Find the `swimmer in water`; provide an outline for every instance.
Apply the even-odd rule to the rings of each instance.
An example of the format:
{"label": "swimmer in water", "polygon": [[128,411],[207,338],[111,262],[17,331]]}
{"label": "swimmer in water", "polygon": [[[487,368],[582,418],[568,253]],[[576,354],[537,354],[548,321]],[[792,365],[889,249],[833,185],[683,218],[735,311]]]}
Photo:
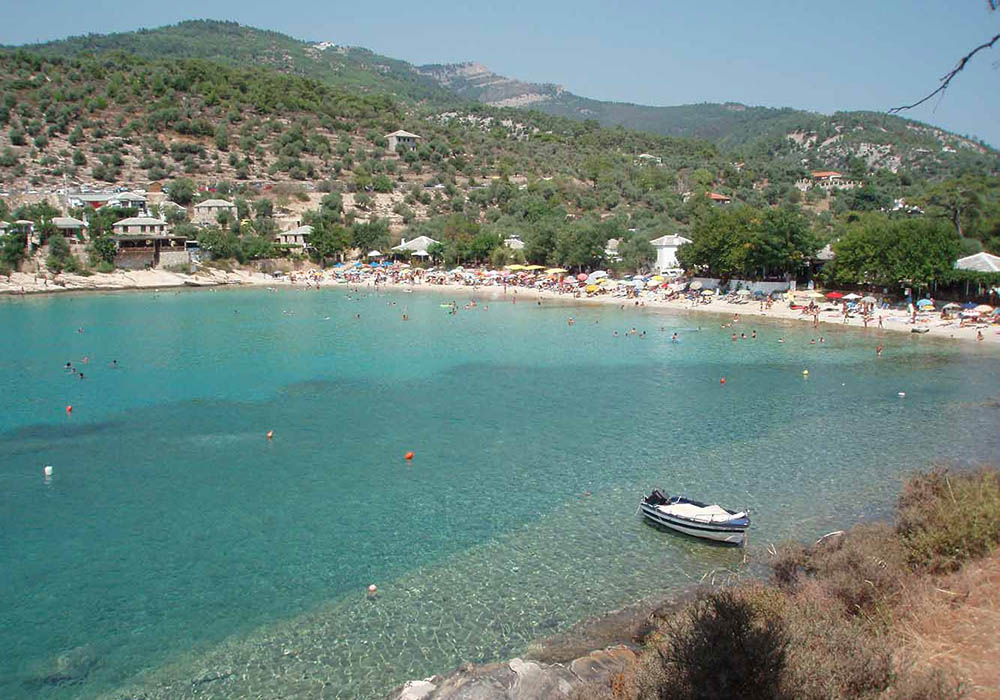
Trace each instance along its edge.
{"label": "swimmer in water", "polygon": [[779,337],[778,341],[779,343],[783,343],[785,342],[783,337]]}
{"label": "swimmer in water", "polygon": [[671,340],[673,342],[678,342],[678,335],[675,331],[672,335]]}

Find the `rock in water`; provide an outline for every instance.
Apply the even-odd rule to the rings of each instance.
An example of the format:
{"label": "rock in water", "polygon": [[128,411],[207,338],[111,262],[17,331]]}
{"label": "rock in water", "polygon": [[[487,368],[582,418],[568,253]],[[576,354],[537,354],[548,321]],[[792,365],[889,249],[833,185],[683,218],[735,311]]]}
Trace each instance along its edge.
{"label": "rock in water", "polygon": [[51,686],[74,685],[83,683],[98,663],[99,657],[95,648],[91,645],[83,645],[72,649],[56,657],[49,668],[40,677],[41,684]]}

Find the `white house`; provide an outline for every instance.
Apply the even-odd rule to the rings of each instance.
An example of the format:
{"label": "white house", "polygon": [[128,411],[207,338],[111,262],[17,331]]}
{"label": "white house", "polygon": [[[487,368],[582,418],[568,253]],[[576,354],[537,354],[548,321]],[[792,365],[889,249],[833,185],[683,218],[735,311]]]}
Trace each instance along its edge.
{"label": "white house", "polygon": [[656,252],[656,260],[654,266],[660,272],[677,267],[676,251],[681,245],[692,242],[690,240],[679,235],[665,235],[650,241]]}
{"label": "white house", "polygon": [[399,245],[392,248],[392,252],[404,254],[412,254],[421,251],[427,252],[429,246],[440,242],[425,235],[422,235],[408,241],[404,238]]}
{"label": "white house", "polygon": [[397,146],[401,145],[410,150],[415,150],[418,146],[418,142],[421,138],[420,136],[403,130],[398,130],[386,135],[388,142],[388,150],[392,152],[396,152]]}
{"label": "white house", "polygon": [[605,258],[609,261],[616,261],[620,259],[619,249],[620,239],[611,238],[607,242],[604,250]]}
{"label": "white house", "polygon": [[985,252],[981,252],[976,254],[961,258],[955,264],[956,269],[977,271],[982,272],[996,272],[1000,271],[1000,256],[993,255]]}
{"label": "white house", "polygon": [[524,244],[518,235],[513,235],[503,240],[504,246],[512,250],[524,250]]}
{"label": "white house", "polygon": [[218,199],[207,199],[194,205],[194,211],[193,222],[197,224],[210,226],[218,224],[218,215],[223,212],[228,213],[231,217],[235,219],[237,215],[237,208],[235,204],[226,200]]}

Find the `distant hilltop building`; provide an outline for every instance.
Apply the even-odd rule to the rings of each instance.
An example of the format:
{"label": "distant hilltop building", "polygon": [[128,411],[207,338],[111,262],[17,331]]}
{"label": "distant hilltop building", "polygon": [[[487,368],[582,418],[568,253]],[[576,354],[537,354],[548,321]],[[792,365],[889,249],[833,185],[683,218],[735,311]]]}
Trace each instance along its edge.
{"label": "distant hilltop building", "polygon": [[864,184],[860,181],[844,179],[843,175],[837,171],[811,171],[811,178],[804,178],[796,181],[795,187],[801,191],[805,192],[813,187],[817,187],[826,191],[837,189],[842,190],[849,190],[860,187]]}
{"label": "distant hilltop building", "polygon": [[725,205],[731,203],[731,197],[726,195],[714,192],[707,192],[706,195],[713,203],[720,205]]}
{"label": "distant hilltop building", "polygon": [[388,142],[388,149],[392,152],[396,152],[398,146],[402,146],[410,150],[415,150],[418,146],[418,142],[421,138],[420,136],[403,130],[398,130],[386,135]]}
{"label": "distant hilltop building", "polygon": [[635,162],[636,165],[655,165],[662,166],[662,158],[648,153],[642,153],[637,156]]}

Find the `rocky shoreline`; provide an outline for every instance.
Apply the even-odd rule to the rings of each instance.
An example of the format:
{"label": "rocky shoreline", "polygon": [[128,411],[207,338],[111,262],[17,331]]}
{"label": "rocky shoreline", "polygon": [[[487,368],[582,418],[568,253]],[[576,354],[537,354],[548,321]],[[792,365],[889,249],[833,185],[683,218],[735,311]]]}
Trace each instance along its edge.
{"label": "rocky shoreline", "polygon": [[448,673],[407,681],[389,693],[385,700],[536,700],[540,698],[571,698],[578,689],[593,683],[606,683],[635,664],[645,640],[657,628],[657,623],[693,597],[693,590],[678,596],[648,599],[579,623],[566,631],[542,640],[531,646],[524,655],[504,662],[481,664],[465,664]]}

